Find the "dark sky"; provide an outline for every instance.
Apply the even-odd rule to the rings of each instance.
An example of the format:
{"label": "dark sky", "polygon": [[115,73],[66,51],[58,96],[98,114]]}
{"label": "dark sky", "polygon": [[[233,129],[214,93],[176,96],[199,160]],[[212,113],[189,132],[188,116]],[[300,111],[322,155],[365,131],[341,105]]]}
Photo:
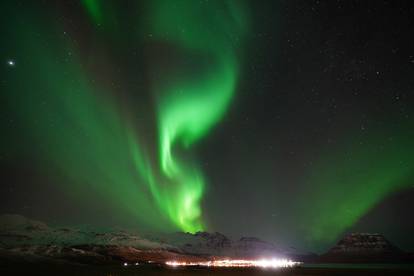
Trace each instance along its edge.
{"label": "dark sky", "polygon": [[[148,231],[198,230],[217,231],[237,237],[244,235],[255,236],[281,244],[314,251],[324,250],[344,234],[351,231],[380,232],[403,249],[414,250],[412,212],[414,205],[414,4],[409,1],[250,1],[242,5],[238,2],[212,1],[184,1],[174,7],[166,1],[101,2],[97,1],[3,1],[1,7],[9,16],[1,18],[2,48],[0,52],[1,122],[0,172],[2,176],[0,212],[17,213],[59,224],[117,225],[123,227],[137,226]],[[172,153],[173,166],[168,161],[168,148]]]}

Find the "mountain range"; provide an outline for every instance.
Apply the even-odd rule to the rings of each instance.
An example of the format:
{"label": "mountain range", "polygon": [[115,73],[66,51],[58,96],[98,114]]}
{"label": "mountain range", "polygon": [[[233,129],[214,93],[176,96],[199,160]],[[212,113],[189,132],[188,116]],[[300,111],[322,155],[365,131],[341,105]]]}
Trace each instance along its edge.
{"label": "mountain range", "polygon": [[121,229],[100,231],[73,227],[51,227],[40,221],[32,220],[19,215],[1,215],[0,220],[0,263],[21,262],[54,262],[87,264],[132,263],[158,264],[173,260],[178,261],[202,261],[220,258],[245,259],[270,258],[289,258],[297,261],[314,262],[412,262],[414,259],[412,255],[404,252],[392,244],[380,234],[354,233],[344,237],[326,253],[319,256],[311,253],[303,253],[292,247],[288,248],[281,247],[254,237],[242,237],[238,239],[232,239],[220,233],[198,232],[194,234],[179,232],[149,236]]}

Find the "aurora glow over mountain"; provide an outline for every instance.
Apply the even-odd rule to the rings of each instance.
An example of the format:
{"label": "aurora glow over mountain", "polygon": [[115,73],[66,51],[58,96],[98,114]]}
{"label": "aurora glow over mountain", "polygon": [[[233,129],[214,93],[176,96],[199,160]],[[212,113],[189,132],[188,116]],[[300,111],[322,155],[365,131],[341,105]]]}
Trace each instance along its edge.
{"label": "aurora glow over mountain", "polygon": [[[151,232],[195,231],[218,231],[230,234],[259,236],[277,242],[317,251],[329,246],[344,233],[351,230],[381,232],[414,249],[414,237],[410,236],[409,211],[413,206],[414,136],[413,128],[414,42],[410,31],[414,26],[409,7],[402,9],[397,4],[385,3],[372,7],[325,1],[300,1],[178,0],[119,1],[80,0],[55,2],[3,1],[0,9],[8,16],[1,19],[1,98],[2,103],[0,160],[3,177],[1,211],[37,216],[47,221],[135,227]],[[403,220],[395,223],[396,211]]]}

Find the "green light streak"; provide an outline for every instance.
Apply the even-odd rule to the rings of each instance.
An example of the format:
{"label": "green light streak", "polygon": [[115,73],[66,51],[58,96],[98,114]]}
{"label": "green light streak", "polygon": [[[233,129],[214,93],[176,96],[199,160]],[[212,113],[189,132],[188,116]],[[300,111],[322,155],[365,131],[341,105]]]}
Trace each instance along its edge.
{"label": "green light streak", "polygon": [[[159,96],[158,110],[160,167],[162,176],[167,179],[168,185],[151,185],[153,193],[161,209],[165,210],[173,221],[183,230],[193,232],[202,229],[200,201],[202,197],[205,184],[202,174],[193,161],[184,161],[174,152],[174,148],[180,145],[187,149],[194,143],[208,133],[211,128],[219,121],[226,111],[234,93],[239,69],[234,47],[239,43],[233,40],[240,39],[245,30],[245,19],[241,6],[232,1],[212,1],[208,5],[193,1],[162,1],[152,1],[150,11],[150,32],[154,40],[163,41],[177,48],[182,49],[190,55],[195,53],[208,57],[211,61],[201,77],[185,79],[165,77],[169,85],[158,85],[156,91]],[[185,66],[176,66],[173,73],[181,72],[185,75],[186,70]]]}
{"label": "green light streak", "polygon": [[102,13],[101,0],[81,0],[86,10],[94,21],[94,23],[98,25],[102,23],[103,16]]}

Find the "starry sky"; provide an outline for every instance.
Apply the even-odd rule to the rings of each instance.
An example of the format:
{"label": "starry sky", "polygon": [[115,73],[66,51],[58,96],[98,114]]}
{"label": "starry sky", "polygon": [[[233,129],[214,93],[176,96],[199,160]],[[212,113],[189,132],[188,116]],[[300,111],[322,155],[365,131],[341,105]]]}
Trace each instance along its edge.
{"label": "starry sky", "polygon": [[344,234],[352,231],[379,232],[403,249],[414,250],[414,228],[411,211],[414,207],[414,76],[414,5],[406,1],[235,1],[193,0],[114,1],[92,0],[66,1],[16,1],[1,1],[1,25],[2,46],[0,50],[0,176],[0,212],[21,214],[55,224],[130,227],[145,232],[189,231],[218,231],[231,236],[254,236],[283,245],[318,252],[325,250]]}

